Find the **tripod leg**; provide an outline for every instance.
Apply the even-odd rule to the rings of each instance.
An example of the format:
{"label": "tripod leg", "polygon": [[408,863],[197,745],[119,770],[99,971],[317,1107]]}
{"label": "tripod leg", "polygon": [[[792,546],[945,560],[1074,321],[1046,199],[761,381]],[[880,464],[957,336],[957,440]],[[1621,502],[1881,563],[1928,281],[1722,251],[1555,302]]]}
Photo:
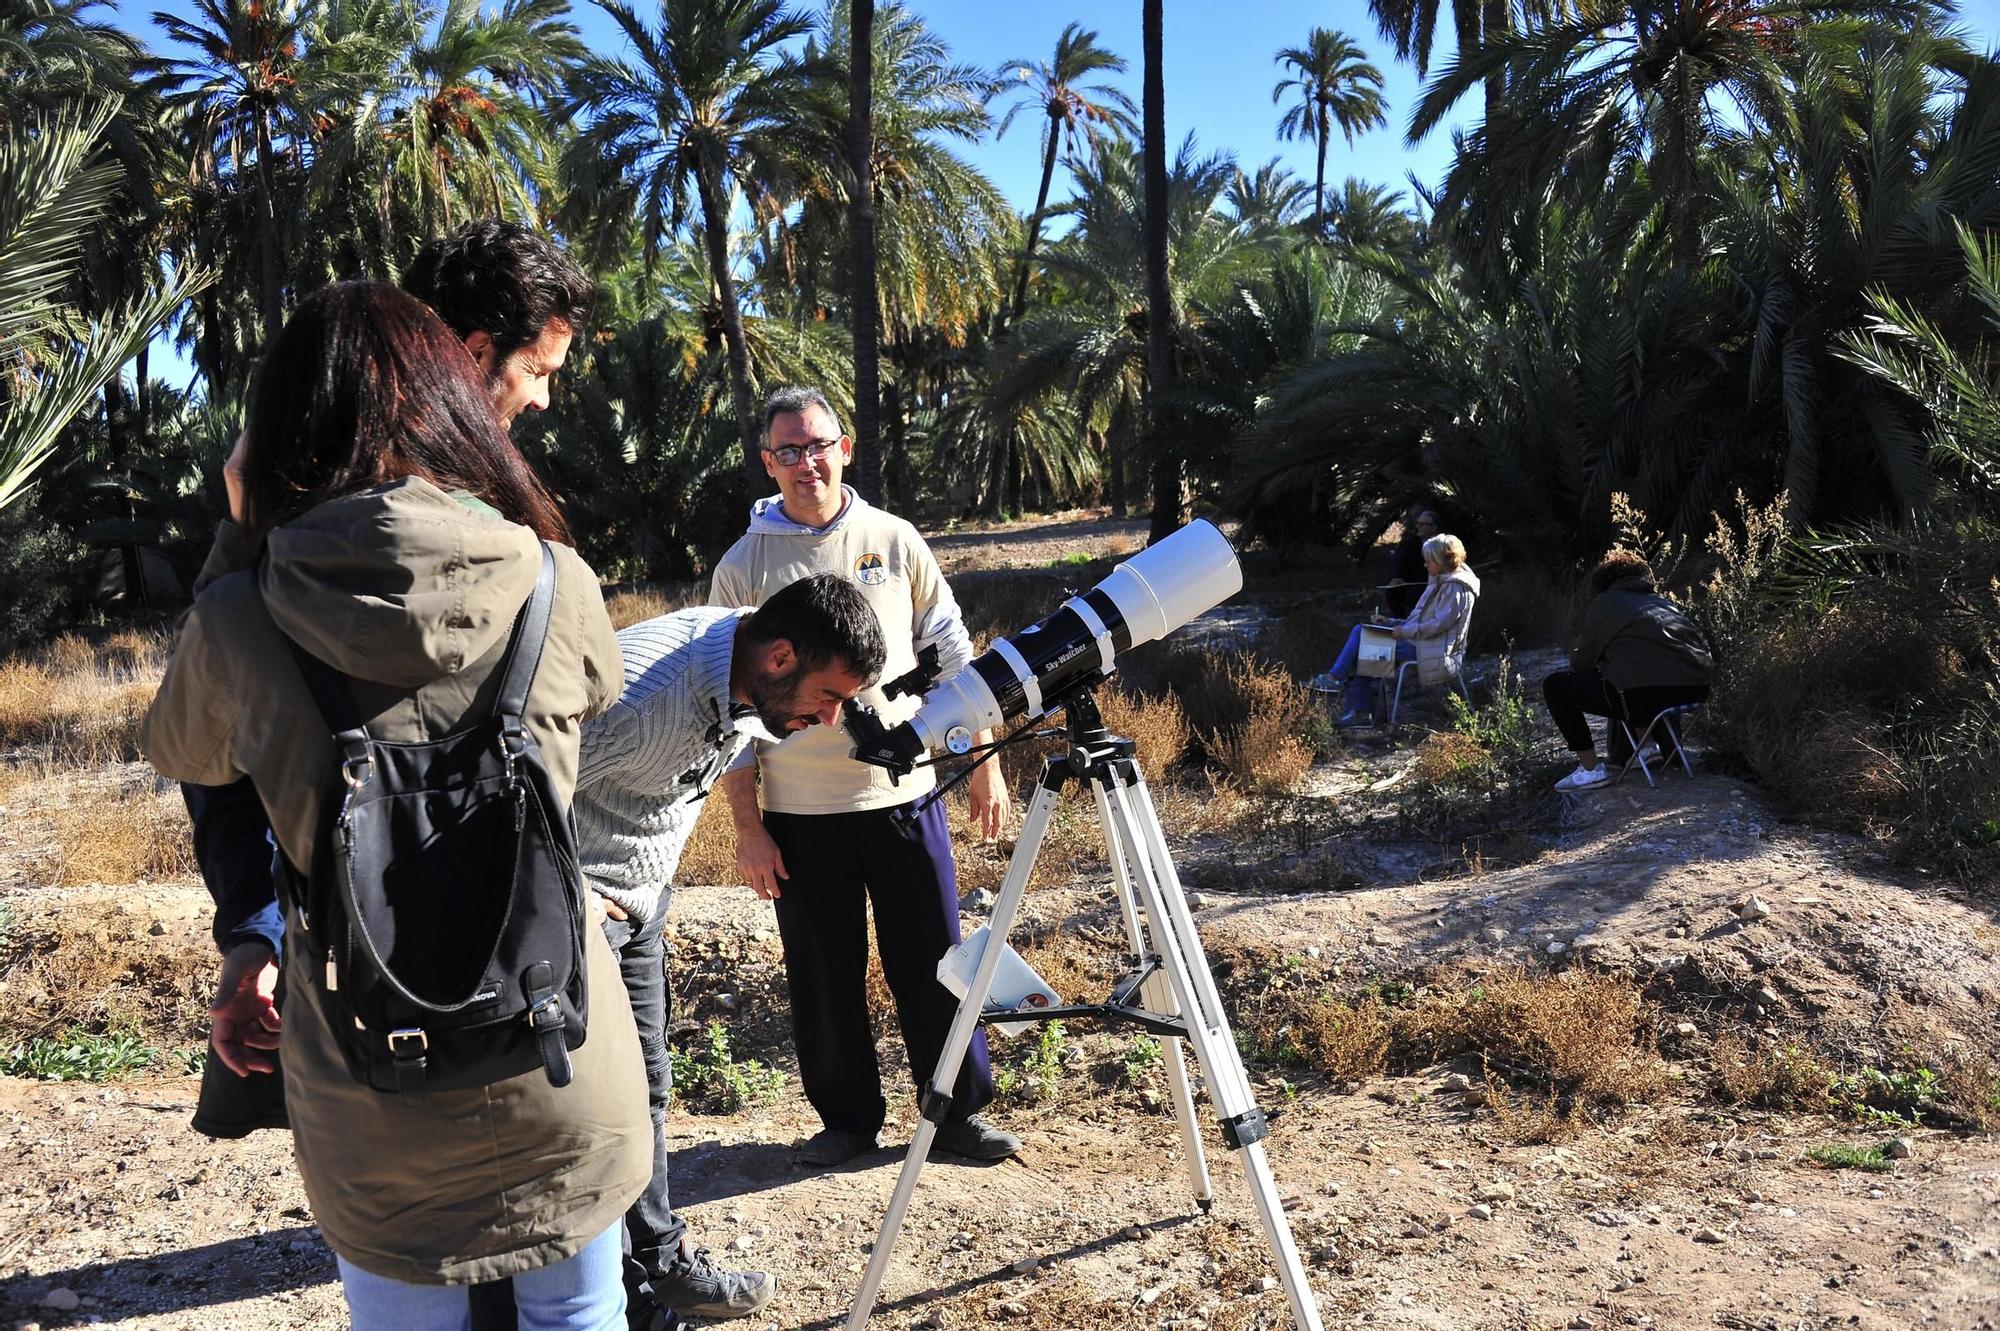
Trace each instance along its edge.
{"label": "tripod leg", "polygon": [[846,1323],[847,1331],[861,1331],[872,1312],[916,1184],[940,1123],[949,1111],[951,1092],[989,994],[1006,939],[1067,772],[1066,765],[1051,763],[1029,806],[1022,831],[989,921],[987,944],[956,1013],[923,1100],[923,1112],[901,1170],[881,1230]]}
{"label": "tripod leg", "polygon": [[[1198,1205],[1206,1212],[1212,1205],[1213,1192],[1185,1063],[1183,1041],[1168,1036],[1163,1042],[1163,1057],[1184,1148],[1192,1192]],[[1137,966],[1155,951],[1146,939],[1145,928],[1136,907],[1130,866],[1136,857],[1116,832],[1105,781],[1092,779],[1090,785],[1113,873],[1117,896],[1126,927],[1132,962]],[[1170,1017],[1178,1012],[1170,987],[1156,974],[1148,981],[1142,998],[1148,1009]]]}
{"label": "tripod leg", "polygon": [[1316,1304],[1284,1212],[1281,1199],[1261,1143],[1268,1131],[1263,1114],[1256,1104],[1154,808],[1136,764],[1128,760],[1118,765],[1118,779],[1107,784],[1107,803],[1117,837],[1133,851],[1133,879],[1145,915],[1221,1119],[1224,1136],[1239,1153],[1296,1322],[1301,1331],[1323,1331]]}

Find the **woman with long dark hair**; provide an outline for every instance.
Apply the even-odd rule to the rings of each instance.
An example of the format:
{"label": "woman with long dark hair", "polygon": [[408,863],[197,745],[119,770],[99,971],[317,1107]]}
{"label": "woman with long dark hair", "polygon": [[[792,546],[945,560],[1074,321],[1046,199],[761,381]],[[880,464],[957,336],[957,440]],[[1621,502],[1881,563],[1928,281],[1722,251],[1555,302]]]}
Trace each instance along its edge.
{"label": "woman with long dark hair", "polygon": [[[232,503],[142,734],[146,755],[164,776],[212,785],[252,776],[287,862],[307,877],[338,784],[338,751],[293,655],[294,646],[342,674],[371,736],[394,743],[446,736],[492,707],[513,624],[536,583],[546,539],[557,561],[553,613],[523,715],[561,800],[574,790],[580,724],[613,703],[623,682],[619,651],[593,574],[574,552],[552,500],[502,432],[469,353],[427,306],[389,285],[346,282],[309,296],[270,347],[258,378]],[[427,1090],[415,1105],[355,1080],[331,1031],[331,1006],[316,983],[291,983],[282,1023],[268,999],[274,975],[264,943],[241,944],[225,961],[212,1047],[238,1073],[271,1070],[268,1051],[279,1046],[299,1167],[320,1228],[336,1254],[354,1325],[362,1331],[464,1328],[467,1284],[512,1277],[522,1328],[623,1331],[619,1220],[651,1173],[651,1132],[636,1028],[600,928],[586,927],[589,1033],[573,1052],[573,1082],[558,1089],[540,1068],[466,1090]],[[296,914],[286,919],[287,974],[302,975],[319,960],[301,954]]]}

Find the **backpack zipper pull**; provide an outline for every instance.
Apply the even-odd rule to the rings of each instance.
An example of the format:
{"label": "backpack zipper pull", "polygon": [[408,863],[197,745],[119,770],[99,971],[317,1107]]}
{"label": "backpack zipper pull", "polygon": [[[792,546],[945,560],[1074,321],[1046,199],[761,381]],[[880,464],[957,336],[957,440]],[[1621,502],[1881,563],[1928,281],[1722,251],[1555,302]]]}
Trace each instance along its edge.
{"label": "backpack zipper pull", "polygon": [[325,958],[325,982],[324,987],[329,993],[339,990],[339,982],[338,969],[333,948],[329,947],[326,951]]}

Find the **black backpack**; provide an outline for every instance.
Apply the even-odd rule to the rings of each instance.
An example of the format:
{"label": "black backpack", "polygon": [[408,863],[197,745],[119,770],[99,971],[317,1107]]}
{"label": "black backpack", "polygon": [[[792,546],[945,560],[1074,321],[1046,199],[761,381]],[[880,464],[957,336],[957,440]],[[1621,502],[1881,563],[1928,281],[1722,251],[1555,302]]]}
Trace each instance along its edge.
{"label": "black backpack", "polygon": [[573,1078],[568,1051],[583,1044],[587,1014],[582,891],[572,818],[552,787],[538,747],[522,720],[548,630],[555,583],[554,557],[544,542],[539,578],[512,629],[493,711],[447,737],[422,743],[393,743],[369,736],[344,678],[293,642],[292,651],[340,752],[341,797],[321,830],[311,877],[288,872],[304,929],[305,981],[318,987],[335,1036],[355,1080],[419,1105],[425,1092],[489,1084],[540,1067],[558,1088]]}

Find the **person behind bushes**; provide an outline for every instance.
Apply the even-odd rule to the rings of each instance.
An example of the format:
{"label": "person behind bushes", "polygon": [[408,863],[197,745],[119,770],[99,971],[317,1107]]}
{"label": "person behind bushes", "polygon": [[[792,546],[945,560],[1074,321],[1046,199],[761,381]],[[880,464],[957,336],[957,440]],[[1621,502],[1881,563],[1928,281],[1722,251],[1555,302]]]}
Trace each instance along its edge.
{"label": "person behind bushes", "polygon": [[[1440,533],[1421,545],[1428,583],[1410,614],[1392,627],[1397,662],[1416,660],[1422,683],[1441,683],[1462,673],[1467,632],[1481,582],[1467,564],[1466,548],[1456,536]],[[1341,701],[1340,726],[1364,724],[1371,716],[1377,679],[1356,674],[1363,626],[1355,626],[1335,663],[1308,683],[1317,692],[1339,695]]]}
{"label": "person behind bushes", "polygon": [[1423,544],[1439,533],[1440,525],[1437,513],[1432,509],[1420,507],[1410,510],[1405,525],[1405,534],[1391,550],[1391,583],[1383,591],[1383,602],[1390,615],[1400,619],[1412,613],[1426,586],[1429,575],[1423,551]]}
{"label": "person behind bushes", "polygon": [[[623,679],[619,650],[592,572],[573,551],[555,505],[502,431],[471,354],[424,303],[385,283],[334,284],[307,298],[269,347],[253,395],[240,480],[140,738],[145,755],[165,777],[212,786],[251,777],[284,856],[309,876],[323,819],[337,793],[337,749],[286,643],[288,638],[346,676],[375,736],[394,743],[450,732],[492,705],[485,683],[504,657],[510,629],[539,577],[542,539],[553,543],[557,576],[552,615],[525,714],[560,800],[568,802],[576,779],[580,725],[615,702]],[[216,1011],[213,1050],[236,1071],[268,1071],[277,1026],[297,1163],[318,1225],[335,1256],[356,1331],[465,1326],[470,1284],[512,1277],[521,1328],[624,1331],[619,1221],[651,1175],[652,1142],[637,1029],[601,928],[585,928],[589,1034],[572,1053],[574,1081],[559,1090],[541,1068],[466,1090],[429,1090],[415,1106],[354,1080],[332,1035],[319,986],[295,983],[281,1024],[268,998],[276,974],[270,959]],[[309,966],[296,917],[285,930],[293,974]]]}
{"label": "person behind bushes", "polygon": [[[1553,672],[1542,681],[1545,701],[1552,718],[1577,758],[1577,769],[1556,783],[1558,791],[1578,791],[1608,783],[1613,775],[1598,755],[1587,715],[1622,719],[1638,735],[1665,708],[1706,700],[1714,665],[1703,635],[1684,610],[1657,590],[1650,565],[1636,553],[1613,549],[1596,565],[1588,580],[1594,596],[1585,613],[1568,669]],[[1622,769],[1631,759],[1630,745],[1621,730],[1606,727],[1610,761]]]}

